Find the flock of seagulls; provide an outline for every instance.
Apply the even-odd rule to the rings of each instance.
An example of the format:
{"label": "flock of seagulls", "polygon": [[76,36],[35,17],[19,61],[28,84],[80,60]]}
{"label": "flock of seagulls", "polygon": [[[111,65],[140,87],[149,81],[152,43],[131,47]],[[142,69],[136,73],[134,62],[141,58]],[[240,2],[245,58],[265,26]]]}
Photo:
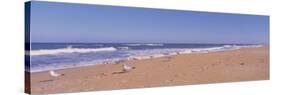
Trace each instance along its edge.
{"label": "flock of seagulls", "polygon": [[[124,72],[128,72],[133,69],[135,69],[135,67],[132,67],[126,64],[123,64],[122,67],[123,68],[122,71]],[[63,74],[58,73],[53,70],[50,70],[49,72],[50,76],[55,77],[59,77],[65,75]]]}

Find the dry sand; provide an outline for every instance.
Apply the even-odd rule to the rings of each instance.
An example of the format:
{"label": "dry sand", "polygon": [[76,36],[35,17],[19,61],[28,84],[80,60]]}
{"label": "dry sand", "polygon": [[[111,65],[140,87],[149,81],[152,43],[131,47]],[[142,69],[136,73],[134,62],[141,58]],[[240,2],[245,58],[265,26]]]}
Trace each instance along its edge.
{"label": "dry sand", "polygon": [[[107,64],[83,67],[74,68],[55,71],[59,73],[64,74],[64,76],[56,77],[51,77],[48,72],[31,73],[31,93],[56,93],[67,92],[90,91],[102,90],[121,89],[128,88],[151,87],[160,86],[183,85],[197,84],[210,83],[233,82],[238,81],[261,80],[269,80],[269,47],[263,47],[259,48],[247,48],[236,50],[231,51],[219,52],[200,54],[192,54],[174,55],[176,56],[158,58],[141,60],[135,60],[124,62],[117,64]],[[131,66],[136,68],[128,72],[122,73],[122,64],[127,64]]]}

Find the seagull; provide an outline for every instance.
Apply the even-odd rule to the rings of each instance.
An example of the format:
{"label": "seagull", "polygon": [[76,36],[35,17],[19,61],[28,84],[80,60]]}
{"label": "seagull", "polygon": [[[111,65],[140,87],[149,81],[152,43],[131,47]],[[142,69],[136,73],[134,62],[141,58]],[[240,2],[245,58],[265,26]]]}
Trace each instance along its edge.
{"label": "seagull", "polygon": [[132,70],[130,69],[135,69],[135,67],[131,67],[125,64],[123,64],[122,67],[123,67],[123,71],[126,72]]}
{"label": "seagull", "polygon": [[51,70],[50,72],[49,70],[49,74],[53,77],[57,77],[62,76],[65,74],[61,74],[54,72],[56,71]]}

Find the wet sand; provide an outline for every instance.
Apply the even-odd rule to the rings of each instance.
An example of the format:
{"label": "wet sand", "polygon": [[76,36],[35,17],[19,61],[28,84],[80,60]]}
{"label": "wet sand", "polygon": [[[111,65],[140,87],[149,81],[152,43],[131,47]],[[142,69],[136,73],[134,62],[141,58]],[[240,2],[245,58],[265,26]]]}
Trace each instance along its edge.
{"label": "wet sand", "polygon": [[[59,70],[56,71],[57,73],[64,74],[63,76],[55,77],[50,76],[49,72],[45,72],[31,73],[31,93],[41,93],[39,94],[48,93],[75,92],[84,91],[110,90],[115,89],[135,88],[150,87],[165,86],[180,85],[201,84],[210,83],[233,82],[239,81],[262,80],[269,80],[269,47],[261,47],[259,48],[246,48],[237,50],[220,52],[206,53],[183,54],[166,57],[138,60],[134,60],[121,62],[117,64],[104,64],[91,66],[81,67]],[[136,68],[126,72],[122,72],[122,64],[126,64],[130,66]]]}

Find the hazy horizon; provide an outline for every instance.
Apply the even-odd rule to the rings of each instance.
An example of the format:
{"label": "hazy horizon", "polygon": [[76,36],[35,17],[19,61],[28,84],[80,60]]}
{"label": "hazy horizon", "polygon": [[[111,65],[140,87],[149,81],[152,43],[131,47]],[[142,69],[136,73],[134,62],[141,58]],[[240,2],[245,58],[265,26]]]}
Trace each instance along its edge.
{"label": "hazy horizon", "polygon": [[216,13],[174,10],[156,9],[142,8],[126,7],[112,6],[98,5],[80,4],[60,3],[36,1],[31,1],[31,42],[34,43],[105,43],[193,43],[198,44],[202,43],[209,44],[269,44],[269,16],[233,14],[223,13]]}

